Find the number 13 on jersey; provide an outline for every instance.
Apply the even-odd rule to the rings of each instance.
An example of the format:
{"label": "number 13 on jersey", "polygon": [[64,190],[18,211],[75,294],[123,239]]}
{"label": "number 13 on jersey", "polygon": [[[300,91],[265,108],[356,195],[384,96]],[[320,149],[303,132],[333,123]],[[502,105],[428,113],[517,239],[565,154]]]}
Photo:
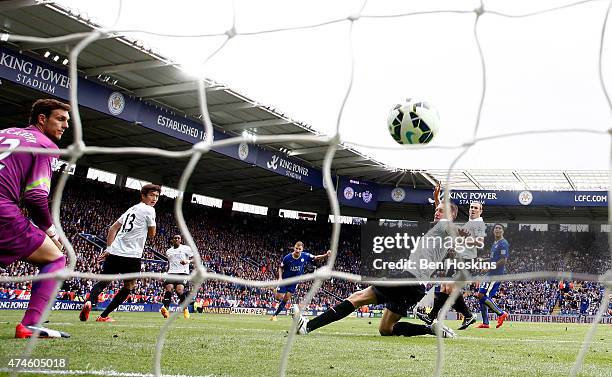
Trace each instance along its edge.
{"label": "number 13 on jersey", "polygon": [[132,213],[128,213],[125,218],[121,231],[122,232],[126,233],[131,231],[133,229],[134,225],[134,220],[136,216],[136,215]]}

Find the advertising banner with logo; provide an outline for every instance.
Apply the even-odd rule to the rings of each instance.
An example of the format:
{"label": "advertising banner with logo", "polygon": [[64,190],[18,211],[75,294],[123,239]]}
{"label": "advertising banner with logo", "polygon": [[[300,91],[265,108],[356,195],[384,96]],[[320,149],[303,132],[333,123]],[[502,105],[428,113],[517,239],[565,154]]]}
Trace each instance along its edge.
{"label": "advertising banner with logo", "polygon": [[[608,203],[608,196],[606,191],[504,191],[480,190],[458,190],[450,192],[451,200],[459,205],[466,205],[473,201],[477,201],[486,205],[501,206],[548,206],[571,207],[606,207]],[[392,202],[418,204],[433,203],[433,190],[415,190],[403,187],[385,186],[379,186],[378,200],[382,202]],[[441,195],[442,199],[445,193]]]}
{"label": "advertising banner with logo", "polygon": [[323,188],[322,175],[321,171],[308,166],[298,161],[289,158],[283,154],[264,150],[260,150],[257,155],[257,160],[256,165],[265,169],[281,175],[286,176],[317,188]]}
{"label": "advertising banner with logo", "polygon": [[[513,314],[511,313],[507,319],[508,321],[517,322],[558,323],[592,323],[595,317],[595,316],[580,317],[576,315],[543,315],[521,314]],[[604,324],[612,324],[612,317],[608,316],[604,316],[599,323]],[[490,321],[495,321],[495,316],[490,314],[489,317]],[[481,314],[477,317],[481,318]]]}
{"label": "advertising banner with logo", "polygon": [[[15,51],[0,46],[0,77],[24,86],[65,100],[69,98],[70,81],[67,70],[58,68]],[[135,119],[138,109],[138,101],[118,93],[113,95],[113,90],[88,80],[80,78],[78,84],[78,94],[79,104],[128,121]]]}
{"label": "advertising banner with logo", "polygon": [[[591,323],[595,316],[589,316],[581,318],[575,315],[542,315],[520,314],[510,314],[508,321],[519,322],[537,322],[560,323]],[[203,314],[230,314],[253,315],[260,315],[273,314],[273,310],[268,310],[264,308],[245,308],[215,307],[203,307]],[[161,304],[137,303],[120,305],[117,311],[122,312],[157,312],[161,309]],[[26,300],[0,300],[0,310],[25,310],[30,302]],[[56,301],[52,307],[52,310],[67,310],[78,311],[82,309],[83,302],[69,301]],[[381,310],[375,310],[365,314],[355,312],[352,316],[363,317],[377,317],[381,315]],[[324,311],[308,310],[303,313],[307,316],[315,316],[320,315]],[[454,311],[447,314],[447,320],[452,320],[461,319]],[[612,317],[608,316],[604,316],[599,323],[606,324],[612,324]],[[173,304],[170,308],[171,311],[178,311],[178,306]],[[101,303],[100,308],[105,308],[107,303]],[[495,320],[494,315],[490,315],[490,320]]]}
{"label": "advertising banner with logo", "polygon": [[[595,317],[593,316],[580,317],[576,315],[548,315],[526,314],[510,314],[508,317],[506,321],[513,322],[549,323],[592,323]],[[374,318],[382,317],[382,310],[375,309],[367,313],[361,313],[357,312],[353,313],[355,317]],[[459,320],[463,320],[463,316],[453,311],[447,313],[446,320],[450,321]],[[612,316],[604,316],[599,323],[604,324],[612,324]],[[497,316],[493,314],[489,314],[489,320],[492,322],[496,321]],[[477,315],[478,320],[480,321],[482,317],[479,312]],[[412,313],[409,313],[408,318],[415,318]]]}
{"label": "advertising banner with logo", "polygon": [[[227,307],[203,307],[203,313],[226,314],[259,315],[266,315],[267,309],[263,308]],[[162,305],[158,303],[126,303],[119,306],[116,311],[123,312],[159,312]],[[29,300],[0,299],[0,310],[24,310],[28,308]],[[83,302],[77,301],[56,301],[51,309],[54,310],[69,310],[80,311],[83,306]],[[103,310],[111,301],[99,303],[98,308]],[[170,304],[170,311],[178,311],[179,305]]]}
{"label": "advertising banner with logo", "polygon": [[[175,114],[163,108],[155,107],[145,103],[141,103],[138,112],[136,116],[135,123],[164,134],[194,144],[205,139],[203,124]],[[241,143],[235,145],[220,147],[213,147],[212,150],[223,155],[251,164],[255,164],[259,147],[252,144]],[[222,140],[231,137],[214,129],[214,140]]]}
{"label": "advertising banner with logo", "polygon": [[348,206],[362,208],[374,211],[377,209],[378,203],[378,185],[374,183],[365,181],[361,181],[344,177],[340,177],[337,193],[340,204]]}
{"label": "advertising banner with logo", "polygon": [[[120,305],[117,309],[117,311],[124,312],[144,312],[159,311],[161,304],[128,303]],[[0,310],[23,310],[27,308],[29,301],[27,300],[0,300]],[[56,301],[51,308],[53,310],[81,310],[84,302],[72,301]],[[110,302],[110,301],[99,303],[98,307],[103,310]]]}

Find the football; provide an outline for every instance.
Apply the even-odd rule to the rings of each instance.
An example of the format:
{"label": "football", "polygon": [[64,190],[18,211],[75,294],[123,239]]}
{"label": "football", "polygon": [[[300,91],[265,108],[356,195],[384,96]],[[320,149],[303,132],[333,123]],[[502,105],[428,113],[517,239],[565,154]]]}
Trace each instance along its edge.
{"label": "football", "polygon": [[404,104],[396,104],[389,113],[387,121],[389,132],[396,142],[403,145],[409,145],[426,144],[430,142],[438,132],[439,122],[439,116],[437,110],[428,102],[409,99]]}

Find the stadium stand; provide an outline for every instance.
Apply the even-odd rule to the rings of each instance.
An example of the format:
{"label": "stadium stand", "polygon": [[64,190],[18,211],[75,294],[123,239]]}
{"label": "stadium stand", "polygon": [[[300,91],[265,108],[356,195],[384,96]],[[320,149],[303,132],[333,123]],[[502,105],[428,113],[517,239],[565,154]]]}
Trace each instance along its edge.
{"label": "stadium stand", "polygon": [[[307,249],[317,253],[327,250],[331,226],[325,223],[240,213],[188,203],[184,206],[185,216],[203,261],[209,269],[222,274],[254,280],[268,280],[276,278],[280,260],[296,240],[304,240]],[[96,235],[103,240],[107,229],[136,198],[136,191],[104,183],[76,177],[72,177],[64,193],[61,216],[64,228],[78,252],[77,271],[100,273],[100,266],[96,258],[101,248],[86,239],[86,235]],[[513,273],[543,270],[601,273],[611,266],[607,255],[606,233],[538,232],[522,229],[517,233],[507,235],[513,249],[508,269]],[[559,314],[577,314],[581,296],[586,294],[590,303],[588,314],[595,314],[603,293],[603,286],[599,283],[576,281],[571,283],[572,289],[559,289],[559,281],[516,281],[503,283],[497,298],[501,307],[517,314],[552,314],[556,307]],[[198,290],[197,300],[200,306],[269,308],[273,303],[273,289],[248,287],[217,281],[207,281]],[[173,200],[163,196],[157,206],[158,234],[145,253],[142,271],[165,272],[165,261],[159,257],[169,245],[169,238],[178,231],[172,212]],[[344,224],[342,228],[337,270],[359,273],[360,226]],[[324,310],[357,289],[355,282],[329,280],[325,284],[310,305],[311,309]],[[128,302],[161,303],[163,291],[161,281],[145,279],[139,281]],[[82,301],[95,282],[73,278],[64,282],[57,298],[61,300]],[[28,297],[29,283],[1,283],[0,298]],[[1,272],[3,276],[10,276],[34,272],[32,265],[18,263]],[[297,297],[301,299],[310,287],[311,281],[298,285]],[[466,298],[473,311],[477,312],[478,302],[467,290]],[[119,286],[115,282],[102,298],[110,299]],[[472,291],[477,291],[477,284],[471,284]]]}

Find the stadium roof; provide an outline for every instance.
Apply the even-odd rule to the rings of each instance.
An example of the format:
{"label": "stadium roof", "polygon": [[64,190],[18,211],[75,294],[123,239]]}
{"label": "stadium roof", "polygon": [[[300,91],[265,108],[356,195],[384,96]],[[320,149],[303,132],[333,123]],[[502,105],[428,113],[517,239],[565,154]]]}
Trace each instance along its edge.
{"label": "stadium roof", "polygon": [[[608,171],[556,171],[534,170],[464,170],[451,173],[450,180],[453,188],[462,189],[491,190],[548,190],[567,191],[590,190],[608,190],[610,177]],[[447,170],[428,170],[428,174],[437,181],[445,184],[447,179]]]}
{"label": "stadium roof", "polygon": [[[144,49],[141,43],[123,38],[108,38],[94,42],[79,55],[78,66],[80,74],[91,79],[96,78],[105,84],[131,94],[146,101],[159,104],[171,109],[177,114],[197,120],[201,118],[195,79],[167,58]],[[264,135],[317,133],[307,125],[290,119],[279,112],[233,91],[224,85],[208,81],[207,100],[211,119],[216,128],[229,134],[238,135],[246,130],[257,135]],[[52,4],[23,7],[24,2],[9,2],[0,7],[6,25],[10,25],[8,32],[16,34],[49,37],[91,31],[95,25]],[[375,181],[382,177],[390,175],[398,170],[385,167],[374,159],[342,145],[336,153],[332,169],[337,173]],[[292,141],[288,143],[267,145],[274,150],[289,150],[288,155],[320,168],[324,157],[326,147],[316,143]],[[27,51],[40,56],[47,50],[63,58],[68,55],[69,48],[72,44],[47,45],[20,43],[16,46],[22,51]],[[418,177],[420,185],[429,186],[429,181]]]}
{"label": "stadium roof", "polygon": [[[169,109],[180,115],[196,120],[200,117],[195,80],[167,58],[144,48],[140,42],[121,38],[106,38],[94,42],[80,54],[78,64],[80,74],[108,86]],[[325,192],[239,161],[233,160],[214,152],[209,152],[203,157],[192,178],[187,190],[231,200],[277,207],[324,211],[328,208]],[[246,131],[261,135],[317,133],[307,125],[286,117],[280,111],[260,104],[235,92],[221,84],[208,81],[207,98],[211,119],[216,128],[224,133],[236,135]],[[450,181],[456,189],[530,189],[571,190],[608,189],[608,172],[498,171],[468,171],[454,171]],[[54,4],[40,4],[35,1],[6,1],[0,4],[0,14],[3,31],[14,34],[48,37],[91,31],[96,25]],[[189,148],[189,143],[126,122],[83,107],[84,140],[87,145],[114,146],[147,146],[175,150]],[[433,188],[436,183],[446,184],[446,171],[407,171],[386,166],[342,144],[334,157],[332,169],[335,174],[381,183],[410,186],[416,188]],[[138,178],[176,186],[186,161],[138,156],[88,155],[78,163]],[[22,125],[32,100],[39,96],[39,92],[8,82],[3,82],[0,93],[0,113],[5,125]],[[271,143],[266,146],[321,169],[326,149],[319,144],[293,141],[285,143]],[[12,46],[41,60],[47,50],[63,61],[72,46],[65,43],[48,45],[17,43]],[[420,213],[413,205],[381,204],[378,213],[397,212],[404,217]],[[593,219],[605,215],[596,209],[582,209],[584,217]],[[349,209],[347,213],[367,215],[359,210]],[[542,217],[557,216],[549,209]],[[67,144],[73,135],[67,134],[63,137]]]}

